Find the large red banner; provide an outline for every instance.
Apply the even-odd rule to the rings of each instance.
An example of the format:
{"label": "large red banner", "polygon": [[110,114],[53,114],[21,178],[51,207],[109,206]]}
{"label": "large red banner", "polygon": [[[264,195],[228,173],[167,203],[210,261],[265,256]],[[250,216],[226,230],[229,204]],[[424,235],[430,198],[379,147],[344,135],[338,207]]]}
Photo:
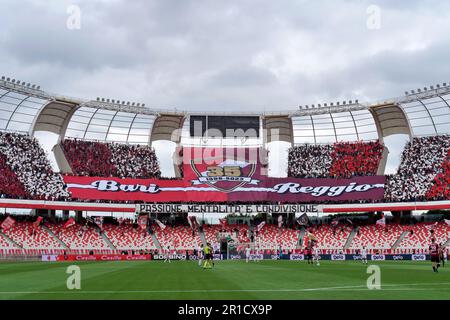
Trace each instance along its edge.
{"label": "large red banner", "polygon": [[287,203],[328,201],[375,200],[382,199],[384,195],[385,176],[356,177],[351,179],[306,179],[284,178],[260,178],[257,182],[248,181],[231,190],[224,190],[208,183],[199,183],[197,179],[191,180],[124,179],[113,178],[65,176],[64,180],[73,198],[88,200],[141,201],[146,202],[234,202],[240,201],[245,202],[259,201],[282,202]]}
{"label": "large red banner", "polygon": [[306,179],[284,178],[269,178],[266,171],[267,156],[258,148],[210,148],[184,147],[182,153],[184,180],[146,179],[129,179],[90,177],[64,176],[64,180],[73,198],[89,200],[140,201],[149,203],[162,202],[245,202],[264,201],[288,203],[325,201],[376,200],[383,199],[385,176],[356,177],[351,179]]}

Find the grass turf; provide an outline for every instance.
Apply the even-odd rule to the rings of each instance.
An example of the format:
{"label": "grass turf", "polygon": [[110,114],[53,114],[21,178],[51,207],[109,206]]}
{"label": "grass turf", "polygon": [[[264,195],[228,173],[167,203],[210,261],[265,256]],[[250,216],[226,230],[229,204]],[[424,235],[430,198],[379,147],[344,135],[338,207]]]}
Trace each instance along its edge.
{"label": "grass turf", "polygon": [[[266,261],[246,263],[242,261],[219,261],[213,270],[202,270],[195,261],[173,261],[169,264],[158,261],[121,261],[117,262],[84,262],[66,263],[34,262],[0,262],[0,299],[234,299],[398,299],[450,299],[450,266],[440,269],[440,273],[433,273],[429,262],[391,261],[373,263],[381,268],[381,290],[370,290],[366,288],[367,268],[359,262],[349,261],[342,262],[332,261],[322,261],[320,266],[312,266],[303,261]],[[66,281],[69,276],[66,272],[67,267],[73,264],[79,265],[81,270],[81,290],[67,290]]]}

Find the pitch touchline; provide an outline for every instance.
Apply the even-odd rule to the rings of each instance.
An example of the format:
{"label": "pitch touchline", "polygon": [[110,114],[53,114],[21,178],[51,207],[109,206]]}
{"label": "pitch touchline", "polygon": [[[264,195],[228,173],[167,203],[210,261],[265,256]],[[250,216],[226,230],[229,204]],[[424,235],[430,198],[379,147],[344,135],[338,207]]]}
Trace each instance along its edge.
{"label": "pitch touchline", "polygon": [[[222,293],[245,292],[300,292],[323,291],[369,291],[363,284],[358,286],[350,286],[330,287],[316,288],[294,289],[251,289],[209,290],[137,290],[115,291],[77,291],[79,290],[71,291],[0,291],[0,294],[78,294],[76,293],[85,294],[99,294],[104,293],[108,294],[131,293]],[[417,283],[413,284],[389,284],[383,285],[390,287],[415,286],[428,285],[450,285],[450,283]],[[387,291],[396,291],[411,290],[407,288],[391,288],[387,289],[381,289]],[[433,288],[427,288],[423,289],[413,289],[422,291],[429,290],[436,290]]]}

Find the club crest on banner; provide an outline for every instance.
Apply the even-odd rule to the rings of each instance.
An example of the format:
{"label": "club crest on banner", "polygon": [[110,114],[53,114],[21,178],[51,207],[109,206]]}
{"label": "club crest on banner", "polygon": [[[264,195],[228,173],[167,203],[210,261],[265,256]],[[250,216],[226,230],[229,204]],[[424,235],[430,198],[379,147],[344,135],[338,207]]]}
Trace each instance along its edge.
{"label": "club crest on banner", "polygon": [[256,185],[261,181],[252,178],[256,171],[257,166],[256,163],[251,163],[246,161],[230,160],[226,160],[220,163],[221,164],[208,165],[204,163],[196,164],[194,160],[191,160],[190,164],[193,171],[196,175],[197,179],[191,181],[193,185],[198,185],[205,184],[218,190],[224,192],[231,192],[247,184]]}

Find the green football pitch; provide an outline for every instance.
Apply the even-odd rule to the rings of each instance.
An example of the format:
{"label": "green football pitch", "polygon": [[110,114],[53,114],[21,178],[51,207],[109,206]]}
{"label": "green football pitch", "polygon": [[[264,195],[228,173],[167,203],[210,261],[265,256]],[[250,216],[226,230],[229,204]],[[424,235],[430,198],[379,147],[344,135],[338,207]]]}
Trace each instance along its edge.
{"label": "green football pitch", "polygon": [[[117,262],[88,262],[66,263],[32,262],[0,262],[0,299],[228,299],[232,300],[239,299],[450,299],[450,266],[440,269],[440,273],[433,273],[429,262],[394,261],[372,263],[380,267],[381,289],[368,290],[367,285],[368,274],[367,267],[358,262],[350,261],[343,262],[322,261],[320,266],[307,265],[305,261],[266,261],[245,263],[245,261],[218,261],[214,269],[203,270],[193,261],[173,261],[169,264],[161,261],[142,261],[136,262],[121,261]],[[80,267],[81,290],[69,290],[66,283],[69,276],[66,272],[67,268],[74,263]]]}

